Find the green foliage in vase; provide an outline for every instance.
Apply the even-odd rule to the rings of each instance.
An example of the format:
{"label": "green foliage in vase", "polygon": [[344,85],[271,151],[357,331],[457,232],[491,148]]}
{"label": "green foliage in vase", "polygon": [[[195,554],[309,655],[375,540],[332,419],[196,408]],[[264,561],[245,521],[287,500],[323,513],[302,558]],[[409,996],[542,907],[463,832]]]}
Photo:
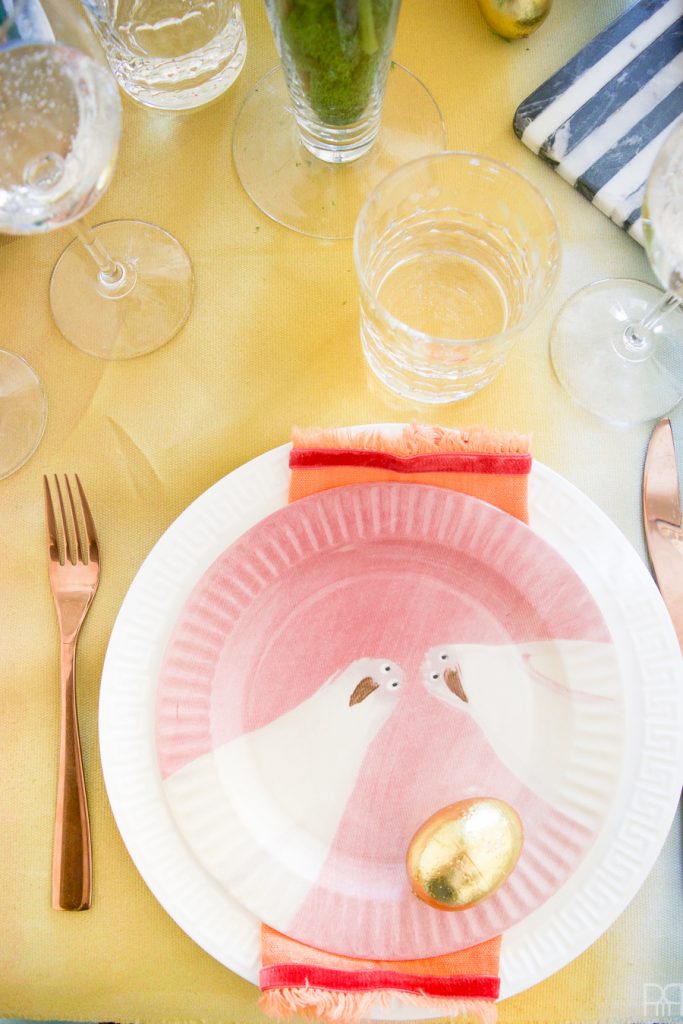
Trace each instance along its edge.
{"label": "green foliage in vase", "polygon": [[361,117],[369,101],[375,77],[385,57],[385,37],[391,25],[399,0],[287,0],[281,8],[280,15],[283,39],[297,68],[312,108],[324,123],[341,126],[353,123]]}

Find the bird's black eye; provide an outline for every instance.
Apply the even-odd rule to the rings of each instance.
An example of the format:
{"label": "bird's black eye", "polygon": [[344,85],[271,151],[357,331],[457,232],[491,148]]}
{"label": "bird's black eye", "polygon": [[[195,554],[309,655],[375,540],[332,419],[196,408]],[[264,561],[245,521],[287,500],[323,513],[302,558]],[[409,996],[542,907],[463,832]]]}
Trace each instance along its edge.
{"label": "bird's black eye", "polygon": [[390,684],[391,687],[393,688],[397,688],[399,685],[399,681],[397,680],[392,680]]}
{"label": "bird's black eye", "polygon": [[431,678],[434,680],[438,680],[439,676],[439,674],[437,673],[432,673],[432,674]]}
{"label": "bird's black eye", "polygon": [[440,655],[441,659],[442,660],[446,660],[448,659],[448,655],[445,653],[444,653]]}
{"label": "bird's black eye", "polygon": [[389,665],[385,665],[382,669],[386,672],[390,672],[391,670],[391,666]]}

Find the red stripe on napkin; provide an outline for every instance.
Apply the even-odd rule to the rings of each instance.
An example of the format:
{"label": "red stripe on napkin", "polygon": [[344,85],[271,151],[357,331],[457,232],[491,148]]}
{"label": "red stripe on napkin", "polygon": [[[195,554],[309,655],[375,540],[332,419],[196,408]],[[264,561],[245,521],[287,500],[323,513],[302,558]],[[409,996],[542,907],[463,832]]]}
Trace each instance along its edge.
{"label": "red stripe on napkin", "polygon": [[318,468],[324,466],[352,466],[381,469],[404,473],[456,472],[463,473],[490,473],[512,475],[525,475],[530,472],[532,461],[531,454],[501,454],[468,452],[442,453],[430,455],[398,456],[387,452],[366,450],[302,449],[291,449],[289,464],[292,469]]}
{"label": "red stripe on napkin", "polygon": [[500,987],[500,978],[464,975],[443,977],[426,975],[413,975],[400,972],[371,970],[363,971],[345,971],[319,967],[308,964],[286,964],[267,967],[260,971],[259,982],[262,990],[283,987],[318,987],[338,991],[348,991],[389,990],[421,993],[432,997],[458,997],[498,999]]}

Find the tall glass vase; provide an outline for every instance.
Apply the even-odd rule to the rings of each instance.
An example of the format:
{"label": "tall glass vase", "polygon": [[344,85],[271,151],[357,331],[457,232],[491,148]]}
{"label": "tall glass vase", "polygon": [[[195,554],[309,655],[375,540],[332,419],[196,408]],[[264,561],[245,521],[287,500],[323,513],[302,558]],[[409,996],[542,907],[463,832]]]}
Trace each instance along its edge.
{"label": "tall glass vase", "polygon": [[374,143],[379,129],[381,112],[400,4],[400,0],[266,0],[266,5],[282,62],[302,142],[313,155],[328,162],[350,162],[364,155]]}
{"label": "tall glass vase", "polygon": [[392,170],[414,158],[445,148],[445,133],[441,115],[432,95],[413,74],[391,60],[401,0],[264,0],[282,64],[259,81],[246,99],[238,117],[233,142],[233,154],[239,178],[252,199],[267,215],[290,228],[314,236],[332,238],[350,237],[362,202],[377,182]]}

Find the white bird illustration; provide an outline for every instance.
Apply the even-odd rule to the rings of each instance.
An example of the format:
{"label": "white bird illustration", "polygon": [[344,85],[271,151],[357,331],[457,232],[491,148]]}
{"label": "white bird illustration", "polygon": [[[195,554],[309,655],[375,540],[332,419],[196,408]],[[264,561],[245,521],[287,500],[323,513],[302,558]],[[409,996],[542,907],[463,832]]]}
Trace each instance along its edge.
{"label": "white bird illustration", "polygon": [[266,913],[272,926],[284,930],[318,878],[344,811],[356,783],[368,747],[394,710],[403,678],[402,669],[389,659],[359,658],[331,677],[310,697],[264,726],[236,738],[184,766],[163,782],[167,801],[183,835],[204,867],[254,913]]}
{"label": "white bird illustration", "polygon": [[482,730],[498,757],[522,783],[557,809],[577,814],[576,808],[566,804],[568,772],[573,763],[573,746],[579,722],[583,731],[591,731],[590,721],[605,721],[605,717],[618,719],[620,712],[618,696],[618,667],[613,648],[609,643],[575,640],[555,640],[510,644],[447,644],[434,647],[427,651],[422,666],[423,681],[428,691],[439,700],[470,715]]}

